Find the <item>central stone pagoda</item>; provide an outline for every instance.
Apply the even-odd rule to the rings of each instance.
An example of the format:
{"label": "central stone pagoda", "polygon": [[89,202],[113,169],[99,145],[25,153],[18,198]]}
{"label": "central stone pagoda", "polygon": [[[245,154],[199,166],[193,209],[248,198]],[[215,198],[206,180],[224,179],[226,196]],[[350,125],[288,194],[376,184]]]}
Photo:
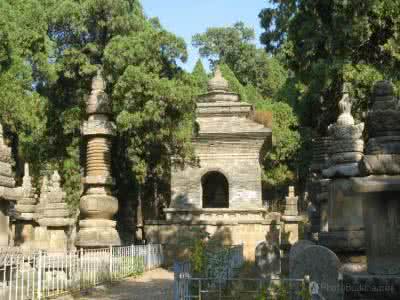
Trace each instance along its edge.
{"label": "central stone pagoda", "polygon": [[168,219],[183,218],[182,211],[190,214],[186,217],[205,219],[216,219],[221,212],[236,210],[246,210],[247,214],[239,215],[238,218],[248,218],[250,213],[253,220],[262,218],[261,171],[259,160],[261,149],[267,138],[271,138],[271,130],[249,119],[252,109],[250,104],[243,102],[239,102],[239,95],[228,91],[228,83],[222,76],[220,71],[217,67],[214,78],[208,82],[208,93],[200,96],[197,105],[197,117],[196,121],[199,130],[193,141],[196,154],[200,161],[199,167],[181,169],[177,168],[173,170],[171,186],[172,190],[172,200],[171,207],[165,210]]}
{"label": "central stone pagoda", "polygon": [[271,129],[255,122],[250,118],[253,112],[252,104],[241,102],[238,94],[230,92],[228,85],[217,66],[214,77],[208,82],[208,93],[199,96],[197,103],[196,118],[197,131],[194,135],[192,141],[196,155],[199,160],[199,165],[185,168],[173,167],[171,177],[171,202],[169,208],[164,209],[166,220],[146,221],[145,227],[146,237],[154,242],[168,243],[168,237],[174,230],[178,232],[182,230],[187,231],[188,226],[205,228],[211,236],[216,235],[221,230],[230,236],[223,241],[230,244],[244,243],[244,253],[247,258],[254,260],[254,250],[259,242],[264,241],[271,223],[280,225],[280,214],[268,214],[262,202],[260,154],[270,143],[272,133]]}
{"label": "central stone pagoda", "polygon": [[85,188],[84,194],[81,198],[80,205],[81,219],[79,223],[79,231],[76,245],[79,247],[94,248],[120,244],[120,239],[116,227],[116,221],[112,220],[113,216],[118,210],[118,202],[111,192],[111,188],[114,183],[111,173],[111,138],[115,132],[115,124],[110,120],[111,114],[111,103],[105,91],[105,82],[99,70],[97,75],[92,82],[92,91],[87,103],[87,110],[88,120],[83,124],[82,133],[87,141],[87,149],[86,166],[84,182]]}

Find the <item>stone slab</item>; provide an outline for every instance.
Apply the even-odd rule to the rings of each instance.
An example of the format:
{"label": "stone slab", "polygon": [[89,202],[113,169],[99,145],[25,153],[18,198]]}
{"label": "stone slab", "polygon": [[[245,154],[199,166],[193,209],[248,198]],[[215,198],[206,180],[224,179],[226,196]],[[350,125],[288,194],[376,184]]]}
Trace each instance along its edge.
{"label": "stone slab", "polygon": [[309,246],[305,248],[296,255],[295,255],[290,263],[290,278],[304,278],[305,275],[309,275],[311,282],[316,282],[319,287],[319,291],[326,300],[337,300],[339,292],[338,279],[340,263],[339,259],[332,251],[325,247],[321,246]]}

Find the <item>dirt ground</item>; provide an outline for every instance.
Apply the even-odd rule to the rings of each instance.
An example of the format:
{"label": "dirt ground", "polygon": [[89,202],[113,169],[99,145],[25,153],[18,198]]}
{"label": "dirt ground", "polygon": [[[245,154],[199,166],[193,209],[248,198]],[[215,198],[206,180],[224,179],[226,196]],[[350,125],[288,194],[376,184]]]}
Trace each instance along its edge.
{"label": "dirt ground", "polygon": [[173,300],[173,287],[174,273],[165,269],[160,268],[147,272],[138,278],[128,278],[122,281],[107,285],[97,287],[81,293],[80,295],[73,297],[77,300],[121,300]]}

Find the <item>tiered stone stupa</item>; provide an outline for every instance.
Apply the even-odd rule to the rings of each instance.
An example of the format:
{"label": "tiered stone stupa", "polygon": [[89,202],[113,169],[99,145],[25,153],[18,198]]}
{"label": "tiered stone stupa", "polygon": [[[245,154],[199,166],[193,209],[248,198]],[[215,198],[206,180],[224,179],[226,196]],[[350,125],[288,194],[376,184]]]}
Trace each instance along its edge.
{"label": "tiered stone stupa", "polygon": [[[364,218],[367,261],[367,273],[344,273],[344,285],[350,287],[346,292],[346,299],[400,299],[399,281],[400,277],[400,244],[399,239],[400,217],[400,120],[399,101],[394,95],[393,85],[387,81],[379,81],[374,85],[372,106],[368,113],[367,120],[368,141],[366,146],[365,155],[362,162],[362,173],[369,176],[357,178],[355,188],[357,192],[361,193],[363,201],[363,214]],[[365,288],[359,290],[360,286]]]}
{"label": "tiered stone stupa", "polygon": [[8,213],[10,205],[10,200],[16,200],[17,198],[14,192],[15,181],[13,175],[12,169],[13,161],[11,154],[11,148],[7,146],[4,142],[3,132],[3,128],[0,123],[0,246],[9,246],[9,217]]}
{"label": "tiered stone stupa", "polygon": [[45,202],[42,208],[40,222],[40,226],[47,226],[48,242],[48,250],[67,250],[68,240],[66,232],[69,226],[73,225],[75,221],[71,216],[71,213],[65,201],[66,193],[61,188],[60,183],[61,179],[58,172],[54,171],[51,177],[50,183],[47,189],[47,192],[45,196]]}
{"label": "tiered stone stupa", "polygon": [[355,124],[354,118],[351,114],[351,109],[352,105],[348,90],[345,83],[342,98],[339,103],[339,108],[340,114],[335,124],[331,124],[328,129],[332,141],[329,152],[329,167],[323,171],[323,175],[332,179],[329,184],[328,193],[328,214],[327,231],[321,231],[319,240],[320,244],[326,246],[337,253],[344,263],[348,263],[354,268],[363,268],[364,236],[364,225],[362,211],[362,200],[359,194],[354,191],[354,178],[360,175],[360,162],[363,157],[363,152],[364,144],[362,137],[364,127],[364,123]]}
{"label": "tiered stone stupa", "polygon": [[32,179],[29,173],[29,167],[28,163],[25,163],[24,168],[24,173],[22,187],[18,187],[21,195],[22,193],[22,198],[17,201],[17,205],[15,207],[16,212],[15,235],[14,239],[15,245],[20,247],[29,249],[33,247],[34,239],[34,229],[36,225],[35,218],[35,214],[37,199],[34,188],[32,186]]}
{"label": "tiered stone stupa", "polygon": [[84,195],[81,197],[80,204],[81,219],[79,223],[79,231],[76,246],[90,248],[94,247],[103,247],[111,245],[120,245],[120,239],[116,227],[116,222],[112,219],[114,215],[118,210],[118,202],[111,192],[111,188],[114,183],[111,173],[111,138],[114,134],[115,130],[115,126],[111,119],[111,103],[105,91],[106,84],[101,74],[101,70],[92,80],[92,91],[87,102],[87,107],[86,112],[88,116],[88,120],[83,124],[82,133],[87,142],[87,151],[85,175],[84,181],[85,189]]}
{"label": "tiered stone stupa", "polygon": [[400,215],[400,120],[399,101],[394,95],[393,85],[387,81],[379,81],[374,85],[372,109],[368,112],[367,125],[369,137],[363,161],[363,170],[367,176],[359,180],[359,191],[364,194],[364,210],[365,214],[368,264],[368,272],[376,274],[389,275],[395,274],[400,275],[400,245],[399,241]]}

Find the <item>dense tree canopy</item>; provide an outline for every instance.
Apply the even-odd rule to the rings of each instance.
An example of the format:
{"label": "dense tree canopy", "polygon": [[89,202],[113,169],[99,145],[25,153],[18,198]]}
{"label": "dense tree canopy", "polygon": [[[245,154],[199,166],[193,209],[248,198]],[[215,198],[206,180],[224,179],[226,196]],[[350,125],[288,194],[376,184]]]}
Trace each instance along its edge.
{"label": "dense tree canopy", "polygon": [[362,120],[362,112],[366,110],[371,86],[374,81],[383,78],[392,80],[396,86],[400,86],[399,76],[400,58],[399,38],[400,26],[400,2],[396,0],[381,0],[353,1],[333,0],[325,1],[303,0],[277,1],[273,0],[273,8],[264,9],[260,14],[261,23],[265,30],[261,38],[266,47],[267,51],[280,54],[284,58],[288,68],[294,73],[292,85],[296,87],[299,97],[294,101],[301,116],[302,124],[317,129],[319,133],[323,134],[328,124],[334,121],[337,114],[337,103],[343,83],[350,82],[355,103],[353,107],[355,116]]}
{"label": "dense tree canopy", "polygon": [[127,187],[152,186],[150,195],[156,195],[155,190],[167,180],[172,155],[179,164],[193,161],[193,154],[189,143],[194,109],[193,95],[196,91],[193,79],[176,65],[178,61],[184,62],[187,58],[186,45],[182,39],[163,29],[157,19],[149,19],[144,15],[139,1],[127,0],[44,1],[38,0],[16,1],[0,0],[0,117],[13,143],[18,144],[20,160],[32,163],[36,166],[36,171],[53,168],[61,169],[70,203],[74,205],[78,203],[80,192],[81,163],[84,158],[80,134],[80,124],[84,117],[85,100],[90,91],[90,82],[97,69],[102,68],[107,84],[107,93],[111,96],[118,135],[115,141],[114,174],[118,182],[118,193]]}
{"label": "dense tree canopy", "polygon": [[245,26],[242,22],[239,22],[229,27],[214,27],[208,28],[206,32],[201,34],[196,34],[193,38],[193,45],[199,48],[199,52],[202,57],[208,58],[212,66],[224,63],[232,70],[241,84],[245,85],[253,85],[264,98],[273,98],[283,85],[287,76],[287,72],[283,67],[274,57],[268,56],[266,52],[256,47],[254,29]]}

